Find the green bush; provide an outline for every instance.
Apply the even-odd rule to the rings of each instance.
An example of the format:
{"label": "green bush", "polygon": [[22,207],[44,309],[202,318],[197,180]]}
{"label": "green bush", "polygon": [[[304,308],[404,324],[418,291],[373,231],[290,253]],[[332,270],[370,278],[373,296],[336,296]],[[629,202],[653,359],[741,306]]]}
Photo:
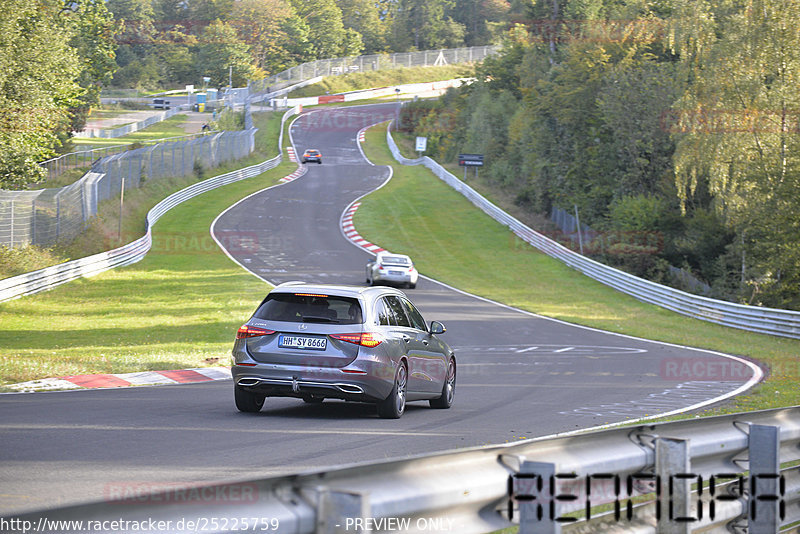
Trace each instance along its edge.
{"label": "green bush", "polygon": [[66,260],[56,253],[50,248],[46,248],[35,246],[27,245],[20,247],[12,248],[5,246],[0,246],[0,279],[6,278],[47,267],[64,261]]}

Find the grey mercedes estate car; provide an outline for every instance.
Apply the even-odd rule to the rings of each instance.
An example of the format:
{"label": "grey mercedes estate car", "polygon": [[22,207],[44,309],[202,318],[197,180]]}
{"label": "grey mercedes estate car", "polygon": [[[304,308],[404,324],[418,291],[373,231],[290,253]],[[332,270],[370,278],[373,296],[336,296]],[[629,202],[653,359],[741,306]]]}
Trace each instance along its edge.
{"label": "grey mercedes estate car", "polygon": [[287,282],[274,288],[260,304],[251,318],[238,330],[232,353],[233,358],[232,373],[236,406],[242,412],[259,412],[266,397],[297,397],[309,403],[320,403],[326,398],[375,403],[380,417],[397,419],[404,413],[406,402],[427,400],[433,408],[449,408],[454,400],[456,377],[456,358],[452,349],[437,336],[446,331],[442,323],[435,321],[427,324],[414,304],[399,290],[388,287],[357,287]]}

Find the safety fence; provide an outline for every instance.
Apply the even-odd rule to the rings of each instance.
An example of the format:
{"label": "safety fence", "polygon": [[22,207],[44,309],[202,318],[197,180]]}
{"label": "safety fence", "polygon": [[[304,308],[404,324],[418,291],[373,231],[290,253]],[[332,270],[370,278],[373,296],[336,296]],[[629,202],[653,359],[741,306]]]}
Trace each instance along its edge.
{"label": "safety fence", "polygon": [[[99,159],[108,156],[126,151],[130,149],[130,145],[124,144],[89,148],[85,150],[67,153],[50,159],[38,164],[47,171],[49,179],[57,178],[66,172],[76,169],[88,169]],[[205,135],[205,131],[200,133],[190,134],[152,140],[148,140],[136,141],[137,145],[148,146],[161,143],[191,140]]]}
{"label": "safety fence", "polygon": [[111,198],[119,198],[122,189],[137,188],[146,181],[201,173],[225,162],[243,158],[250,154],[254,147],[254,129],[242,131],[231,131],[208,134],[186,141],[167,142],[106,156],[94,162],[89,172],[70,186],[32,191],[12,191],[0,190],[0,244],[12,247],[31,244],[45,245],[72,239],[84,229],[87,221],[97,213],[98,203]]}
{"label": "safety fence", "polygon": [[387,128],[387,141],[395,159],[405,165],[424,165],[443,181],[470,200],[474,205],[508,228],[520,238],[546,254],[561,261],[567,265],[600,282],[643,301],[692,317],[731,327],[762,333],[794,338],[800,338],[800,312],[738,304],[692,294],[640,278],[588,258],[531,229],[496,206],[429,157],[410,159],[403,157]]}
{"label": "safety fence", "polygon": [[[9,278],[0,280],[0,302],[46,290],[78,278],[94,275],[113,268],[134,263],[142,259],[152,246],[152,227],[158,219],[168,211],[183,202],[213,189],[248,178],[254,177],[280,164],[282,157],[280,150],[283,140],[282,127],[279,142],[279,154],[274,158],[259,164],[217,176],[190,186],[167,197],[148,212],[146,219],[146,232],[144,236],[120,248]],[[288,118],[298,113],[299,109],[293,108],[285,113],[282,119],[282,126]],[[82,187],[93,187],[90,183]]]}
{"label": "safety fence", "polygon": [[277,74],[249,84],[250,94],[253,98],[266,93],[275,93],[291,85],[303,82],[311,78],[338,75],[354,72],[381,70],[403,67],[439,66],[480,61],[500,50],[500,46],[489,45],[483,46],[386,54],[368,55],[320,60],[304,63]]}
{"label": "safety fence", "polygon": [[297,105],[308,106],[321,104],[340,103],[371,99],[391,97],[399,97],[403,95],[410,95],[439,96],[445,93],[448,88],[453,88],[472,83],[475,78],[460,78],[433,82],[406,84],[374,89],[361,90],[321,96],[277,99],[283,106],[293,106]]}
{"label": "safety fence", "polygon": [[126,525],[157,525],[161,532],[239,532],[248,530],[295,534],[382,533],[484,533],[518,524],[520,534],[623,532],[675,534],[694,532],[747,532],[751,534],[776,533],[800,520],[800,468],[788,466],[800,459],[800,406],[781,409],[567,434],[504,445],[444,452],[397,460],[286,475],[235,483],[182,487],[167,486],[161,492],[124,495],[101,502],[30,513],[14,518],[36,526],[45,517],[47,521],[122,522]]}
{"label": "safety fence", "polygon": [[188,106],[179,106],[153,115],[144,120],[110,129],[88,128],[80,132],[75,132],[75,137],[84,138],[116,138],[141,130],[171,117],[177,114],[187,111]]}

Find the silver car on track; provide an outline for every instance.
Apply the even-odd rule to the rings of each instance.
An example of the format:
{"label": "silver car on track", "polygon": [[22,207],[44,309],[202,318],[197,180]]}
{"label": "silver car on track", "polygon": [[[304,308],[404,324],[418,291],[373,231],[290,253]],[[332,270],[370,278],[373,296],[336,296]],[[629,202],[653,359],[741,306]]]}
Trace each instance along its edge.
{"label": "silver car on track", "polygon": [[379,252],[374,259],[369,260],[366,266],[366,280],[369,285],[384,284],[388,284],[403,285],[411,289],[415,288],[417,283],[419,274],[410,257],[406,255],[399,254],[395,254],[388,252]]}
{"label": "silver car on track", "polygon": [[328,398],[375,403],[380,417],[400,418],[408,401],[428,400],[433,408],[449,408],[453,403],[456,379],[456,358],[452,349],[437,336],[446,331],[442,323],[434,321],[428,325],[414,304],[399,290],[387,287],[361,287],[326,285],[312,285],[300,282],[287,282],[274,288],[259,305],[254,314],[238,331],[232,353],[233,359],[232,373],[236,406],[242,412],[259,412],[266,397],[298,397],[309,403],[318,403]]}

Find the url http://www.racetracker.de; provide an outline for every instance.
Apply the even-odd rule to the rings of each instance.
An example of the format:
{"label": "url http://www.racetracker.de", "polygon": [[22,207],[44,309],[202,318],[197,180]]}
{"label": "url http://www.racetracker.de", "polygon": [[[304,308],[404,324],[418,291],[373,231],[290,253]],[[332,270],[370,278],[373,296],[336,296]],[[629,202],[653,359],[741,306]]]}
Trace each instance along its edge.
{"label": "url http://www.racetracker.de", "polygon": [[48,533],[73,534],[92,532],[117,533],[140,532],[184,532],[189,533],[212,532],[277,532],[281,526],[279,520],[273,518],[245,517],[239,518],[217,517],[168,520],[145,519],[139,520],[118,519],[112,520],[53,520],[43,517],[33,520],[18,518],[0,518],[0,532],[11,534]]}

